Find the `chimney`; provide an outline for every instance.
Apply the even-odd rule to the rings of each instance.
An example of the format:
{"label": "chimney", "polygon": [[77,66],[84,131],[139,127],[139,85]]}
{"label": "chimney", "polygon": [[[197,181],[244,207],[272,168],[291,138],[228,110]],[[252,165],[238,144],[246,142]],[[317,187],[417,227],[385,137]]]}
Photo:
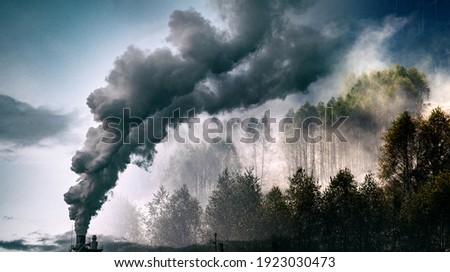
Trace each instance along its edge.
{"label": "chimney", "polygon": [[90,248],[93,250],[97,250],[98,246],[97,237],[98,236],[94,235],[92,236],[92,240],[90,244]]}
{"label": "chimney", "polygon": [[86,243],[86,236],[84,235],[77,235],[76,238],[76,247],[79,248],[85,245]]}

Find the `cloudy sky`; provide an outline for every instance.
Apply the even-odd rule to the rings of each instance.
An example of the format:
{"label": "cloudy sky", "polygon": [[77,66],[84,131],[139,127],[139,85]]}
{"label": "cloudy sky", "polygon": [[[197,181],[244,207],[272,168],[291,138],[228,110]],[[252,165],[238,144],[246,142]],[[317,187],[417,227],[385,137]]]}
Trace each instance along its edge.
{"label": "cloudy sky", "polygon": [[[124,173],[119,175],[115,192],[137,203],[147,200],[159,183],[153,175],[135,166],[127,166],[129,156],[140,152],[136,147],[104,146],[97,144],[102,131],[97,126],[108,116],[119,116],[123,107],[129,107],[140,117],[164,117],[177,108],[186,109],[193,108],[211,115],[245,110],[260,115],[268,107],[283,110],[307,101],[315,102],[337,94],[343,78],[350,72],[360,73],[398,63],[407,66],[415,65],[430,77],[432,89],[431,99],[445,104],[450,101],[448,81],[450,12],[449,1],[390,0],[372,1],[367,0],[265,1],[235,3],[231,1],[137,1],[108,0],[99,1],[0,1],[0,250],[27,250],[27,244],[39,243],[31,250],[55,250],[41,245],[51,237],[62,240],[61,235],[71,230],[73,223],[69,218],[67,201],[71,206],[71,216],[80,222],[80,232],[87,218],[98,210],[97,191],[107,191],[116,185],[117,172],[128,167]],[[163,145],[146,145],[144,151],[151,153],[156,149],[158,154],[147,159],[157,162],[167,153]],[[93,230],[101,231],[101,214],[91,222]],[[109,185],[89,192],[90,185],[99,181]],[[72,189],[79,177],[81,185]],[[81,191],[87,195],[80,199]],[[94,127],[86,137],[89,127]]]}

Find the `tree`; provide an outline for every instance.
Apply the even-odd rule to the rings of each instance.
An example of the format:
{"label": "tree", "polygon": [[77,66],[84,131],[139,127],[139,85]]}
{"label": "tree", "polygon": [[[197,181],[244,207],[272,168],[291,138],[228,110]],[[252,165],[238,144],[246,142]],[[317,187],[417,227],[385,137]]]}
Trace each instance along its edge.
{"label": "tree", "polygon": [[308,251],[317,250],[319,245],[320,223],[320,197],[321,197],[317,180],[312,175],[308,175],[304,169],[299,168],[295,174],[290,180],[290,185],[287,191],[287,201],[291,216],[291,224],[292,233],[291,233],[294,243],[294,249]]}
{"label": "tree", "polygon": [[[215,181],[217,177],[224,169],[228,168],[236,171],[240,168],[239,161],[234,144],[228,144],[223,141],[213,144],[189,144],[183,145],[177,153],[170,158],[171,163],[167,166],[164,184],[171,188],[175,189],[180,187],[185,183],[188,187],[189,191],[199,200],[202,205],[206,205],[209,197],[216,186]],[[183,155],[179,156],[181,152]]]}
{"label": "tree", "polygon": [[211,229],[213,232],[220,233],[222,237],[228,239],[232,237],[232,230],[227,227],[232,223],[228,221],[234,219],[233,212],[232,208],[230,206],[232,202],[233,186],[234,181],[231,175],[227,169],[225,169],[222,174],[219,175],[217,182],[217,186],[210,197],[208,204],[205,211],[206,217],[206,221],[208,225],[208,229]]}
{"label": "tree", "polygon": [[[427,196],[433,188],[430,183],[434,184],[435,178],[450,167],[450,117],[438,108],[433,110],[427,120],[420,117],[413,118],[406,112],[399,116],[388,129],[384,136],[384,143],[380,151],[379,165],[381,178],[386,184],[385,188],[389,213],[391,250],[402,249],[408,250],[421,249],[430,249],[431,241],[427,240],[435,230],[423,221],[415,221],[415,214],[420,215],[417,205],[423,208],[427,205],[424,199],[431,199]],[[419,226],[423,226],[420,231],[415,228]]]}
{"label": "tree", "polygon": [[387,242],[385,236],[386,236],[387,226],[386,202],[383,190],[376,181],[373,174],[369,173],[365,177],[364,181],[359,188],[359,194],[361,198],[361,232],[363,239],[361,250],[364,251],[381,251],[386,250],[385,245]]}
{"label": "tree", "polygon": [[450,249],[450,173],[448,171],[439,173],[431,182],[426,184],[417,192],[407,199],[402,211],[402,215],[406,225],[409,237],[409,241],[405,246],[405,250],[422,251],[444,251]]}
{"label": "tree", "polygon": [[326,250],[335,251],[352,251],[361,250],[361,242],[363,238],[361,232],[361,198],[358,192],[356,182],[352,174],[349,169],[343,169],[338,172],[336,176],[332,178],[330,183],[323,196],[323,206],[322,204],[324,223],[324,231],[322,239]]}
{"label": "tree", "polygon": [[412,118],[408,112],[403,112],[397,119],[393,121],[383,137],[384,143],[380,150],[379,164],[380,166],[380,177],[388,183],[387,186],[394,187],[392,190],[396,188],[402,188],[403,193],[410,192],[417,184],[416,175],[420,172],[417,168],[418,154],[417,129],[417,121]]}
{"label": "tree", "polygon": [[198,243],[197,242],[199,237],[200,221],[202,210],[198,201],[190,195],[189,191],[186,185],[183,185],[180,189],[175,191],[169,200],[156,222],[154,226],[155,230],[154,240],[156,245],[160,245],[174,247],[184,247]]}
{"label": "tree", "polygon": [[219,176],[217,188],[212,194],[206,208],[206,221],[210,230],[219,234],[224,240],[253,240],[261,237],[260,229],[261,225],[261,201],[262,197],[259,179],[255,177],[252,171],[248,170],[242,174],[238,173],[232,175],[226,170]]}
{"label": "tree", "polygon": [[156,240],[157,231],[156,226],[157,222],[161,217],[166,210],[167,209],[167,205],[169,201],[169,193],[165,190],[164,186],[160,186],[158,192],[153,195],[152,201],[146,204],[147,211],[147,215],[145,219],[146,231],[146,238],[151,244],[155,244]]}
{"label": "tree", "polygon": [[385,186],[384,187],[386,194],[387,207],[386,211],[389,217],[387,233],[386,233],[389,242],[386,246],[391,250],[398,250],[402,247],[404,230],[402,225],[401,212],[406,196],[412,193],[415,186],[416,178],[420,172],[417,167],[418,150],[417,133],[417,121],[411,117],[408,112],[404,112],[394,120],[383,136],[384,143],[380,149],[380,153],[378,162],[379,166],[379,175]]}
{"label": "tree", "polygon": [[112,235],[118,238],[132,242],[141,243],[145,238],[145,227],[142,220],[143,215],[135,205],[125,197],[118,195],[114,195],[104,208],[102,215],[101,223],[104,235]]}
{"label": "tree", "polygon": [[450,168],[450,116],[444,112],[441,108],[435,108],[431,113],[427,120],[421,120],[418,130],[418,140],[420,144],[420,151],[418,161],[419,166],[423,169],[423,176],[421,177],[424,181],[432,179],[433,176],[437,176],[440,172]]}
{"label": "tree", "polygon": [[267,237],[277,238],[281,238],[288,237],[289,233],[288,233],[290,225],[290,212],[286,202],[286,198],[283,194],[279,187],[274,186],[264,197],[262,203],[262,211],[264,230],[266,233]]}
{"label": "tree", "polygon": [[389,186],[401,186],[404,192],[408,192],[419,189],[422,185],[444,170],[450,168],[450,116],[442,111],[440,108],[436,108],[432,112],[428,119],[416,118],[412,118],[407,111],[400,115],[391,125],[383,137],[384,143],[381,148],[379,161],[380,169],[380,176],[383,180],[387,181]]}

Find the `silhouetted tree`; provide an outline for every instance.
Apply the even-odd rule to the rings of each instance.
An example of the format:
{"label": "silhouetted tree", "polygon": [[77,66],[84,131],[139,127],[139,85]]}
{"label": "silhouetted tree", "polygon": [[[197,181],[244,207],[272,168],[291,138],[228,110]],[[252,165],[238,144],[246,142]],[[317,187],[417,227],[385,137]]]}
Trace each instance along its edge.
{"label": "silhouetted tree", "polygon": [[237,173],[232,175],[225,171],[219,176],[217,188],[213,193],[206,208],[206,220],[209,229],[213,232],[217,232],[223,239],[230,240],[249,240],[261,238],[261,205],[262,195],[258,178],[248,169],[244,174]]}
{"label": "silhouetted tree", "polygon": [[294,249],[305,251],[317,250],[319,246],[320,222],[320,205],[321,195],[317,181],[312,175],[308,175],[304,169],[299,168],[295,174],[290,180],[290,185],[287,191],[287,201],[291,214],[291,235],[294,245]]}
{"label": "silhouetted tree", "polygon": [[274,186],[264,197],[262,204],[263,225],[264,231],[267,237],[277,238],[281,238],[288,237],[289,233],[288,233],[290,225],[290,212],[286,202],[286,198],[283,194],[279,187]]}
{"label": "silhouetted tree", "polygon": [[418,164],[422,171],[420,178],[425,182],[435,176],[436,176],[442,171],[450,169],[450,116],[444,112],[443,112],[441,108],[432,109],[430,116],[425,120],[421,120],[418,129],[417,137],[420,144],[420,150],[418,158]]}
{"label": "silhouetted tree", "polygon": [[332,178],[330,183],[323,196],[323,205],[322,205],[324,220],[324,231],[322,239],[326,250],[337,251],[356,251],[361,250],[361,240],[364,239],[360,231],[361,223],[361,198],[358,192],[356,183],[352,174],[349,169],[339,170],[336,176]]}
{"label": "silhouetted tree", "polygon": [[164,187],[165,186],[160,186],[158,192],[153,195],[152,201],[146,204],[147,212],[145,219],[146,231],[146,240],[150,242],[151,244],[155,244],[156,240],[155,236],[157,231],[156,227],[156,223],[161,217],[166,210],[169,199],[169,194]]}
{"label": "silhouetted tree", "polygon": [[384,143],[380,150],[380,156],[379,160],[380,170],[380,177],[387,182],[387,186],[394,190],[401,188],[404,193],[409,192],[416,187],[417,183],[416,174],[421,171],[417,170],[418,160],[417,121],[411,117],[408,112],[403,112],[397,119],[393,121],[383,137]]}
{"label": "silhouetted tree", "polygon": [[[385,189],[387,201],[387,210],[389,221],[389,250],[433,250],[433,245],[431,240],[435,231],[434,226],[427,224],[433,219],[422,220],[420,209],[426,209],[431,197],[429,196],[435,185],[434,180],[440,173],[450,168],[450,116],[437,107],[426,120],[419,117],[413,118],[406,112],[399,116],[388,129],[384,137],[384,143],[381,149],[379,161],[380,169],[380,176],[386,184]],[[434,185],[429,185],[430,181]]]}
{"label": "silhouetted tree", "polygon": [[202,210],[197,199],[193,198],[190,194],[186,185],[183,185],[180,189],[175,191],[164,208],[160,216],[154,224],[155,234],[153,239],[155,244],[158,245],[174,247],[187,247],[185,246],[196,244],[199,238],[200,220]]}
{"label": "silhouetted tree", "polygon": [[450,172],[442,172],[430,182],[421,187],[419,191],[407,198],[403,207],[402,214],[406,228],[407,233],[409,238],[403,249],[415,251],[442,251],[450,249]]}
{"label": "silhouetted tree", "polygon": [[363,183],[359,188],[359,192],[361,199],[360,207],[361,209],[361,220],[360,225],[362,238],[361,251],[375,251],[386,250],[385,246],[386,240],[387,223],[386,202],[384,192],[375,179],[373,174],[369,173],[365,178]]}

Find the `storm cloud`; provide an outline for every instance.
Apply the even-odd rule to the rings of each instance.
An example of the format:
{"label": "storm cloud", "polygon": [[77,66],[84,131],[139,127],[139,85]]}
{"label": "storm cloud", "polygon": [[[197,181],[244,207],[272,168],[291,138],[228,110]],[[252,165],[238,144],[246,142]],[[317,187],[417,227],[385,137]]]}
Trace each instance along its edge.
{"label": "storm cloud", "polygon": [[68,128],[71,118],[69,115],[61,114],[41,107],[37,108],[6,95],[0,95],[0,142],[11,144],[18,146],[26,146],[39,143],[41,140],[54,137],[60,134]]}
{"label": "storm cloud", "polygon": [[34,244],[30,244],[25,241],[21,239],[17,240],[7,241],[0,240],[0,248],[5,249],[3,250],[22,251],[40,251],[38,252],[45,251],[63,251],[58,246],[54,245],[46,245]]}

